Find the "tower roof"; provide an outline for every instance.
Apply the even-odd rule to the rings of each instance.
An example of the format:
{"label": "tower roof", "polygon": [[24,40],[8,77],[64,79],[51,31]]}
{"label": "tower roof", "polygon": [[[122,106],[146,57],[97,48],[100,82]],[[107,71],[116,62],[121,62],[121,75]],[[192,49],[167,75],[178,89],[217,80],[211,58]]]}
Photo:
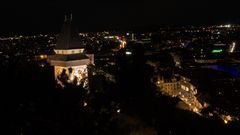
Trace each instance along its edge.
{"label": "tower roof", "polygon": [[80,35],[79,37],[77,29],[73,23],[72,18],[72,14],[68,14],[70,15],[65,15],[65,18],[63,26],[58,38],[57,41],[55,49],[76,49],[83,48],[85,47],[81,44]]}

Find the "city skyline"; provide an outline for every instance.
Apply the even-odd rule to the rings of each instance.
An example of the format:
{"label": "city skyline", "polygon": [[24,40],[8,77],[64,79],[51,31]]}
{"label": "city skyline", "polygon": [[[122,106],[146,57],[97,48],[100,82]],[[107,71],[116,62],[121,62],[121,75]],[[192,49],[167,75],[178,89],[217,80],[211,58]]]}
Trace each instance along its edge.
{"label": "city skyline", "polygon": [[[140,134],[155,135],[160,133],[164,135],[175,134],[206,134],[211,133],[220,134],[224,132],[239,134],[240,106],[239,102],[240,96],[240,61],[239,57],[240,47],[240,25],[234,25],[228,24],[208,27],[162,27],[159,31],[149,32],[122,31],[82,32],[78,33],[73,24],[72,15],[67,16],[61,15],[62,31],[57,34],[45,33],[28,35],[22,34],[16,34],[0,38],[0,69],[5,117],[7,126],[6,131],[27,135],[37,134],[41,135],[54,134],[68,135],[70,134],[117,135]],[[51,29],[40,23],[34,27],[41,26]],[[58,23],[53,26],[58,28]],[[34,28],[32,31],[38,32]]]}

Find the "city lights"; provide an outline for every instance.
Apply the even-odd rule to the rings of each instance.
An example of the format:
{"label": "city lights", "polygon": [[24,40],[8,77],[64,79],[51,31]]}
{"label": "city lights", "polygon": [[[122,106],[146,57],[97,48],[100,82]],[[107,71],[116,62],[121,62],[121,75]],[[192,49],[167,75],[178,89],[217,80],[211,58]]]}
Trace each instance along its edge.
{"label": "city lights", "polygon": [[121,111],[121,109],[117,109],[117,113],[120,113]]}
{"label": "city lights", "polygon": [[227,124],[232,121],[233,121],[233,118],[229,115],[222,115],[221,117],[223,120],[225,124]]}
{"label": "city lights", "polygon": [[[233,24],[206,26],[164,26],[160,25],[148,28],[146,24],[142,30],[134,27],[130,30],[121,30],[115,29],[111,31],[78,33],[71,23],[72,16],[65,20],[61,33],[51,35],[43,33],[30,36],[20,35],[12,35],[8,37],[0,37],[0,70],[2,77],[2,85],[13,88],[16,83],[16,90],[6,91],[10,98],[14,100],[12,92],[16,93],[18,99],[24,98],[23,102],[15,105],[20,112],[27,112],[22,115],[25,119],[19,127],[28,126],[23,130],[27,133],[38,134],[34,132],[38,127],[42,135],[44,131],[55,134],[63,133],[72,134],[87,131],[89,134],[138,134],[137,130],[142,131],[146,129],[148,133],[142,132],[138,133],[147,135],[161,133],[180,134],[197,128],[200,135],[209,133],[203,129],[231,130],[239,126],[240,112],[239,101],[240,83],[240,58],[238,44],[240,33],[240,25]],[[11,105],[16,102],[5,102]],[[134,132],[128,133],[128,130],[134,130]],[[30,114],[29,119],[24,115]],[[52,117],[57,112],[57,117]],[[91,24],[96,23],[96,19]],[[62,132],[62,128],[67,130]],[[194,131],[188,134],[194,134]]]}
{"label": "city lights", "polygon": [[40,57],[39,55],[40,59],[46,59],[47,57],[47,55],[40,55]]}

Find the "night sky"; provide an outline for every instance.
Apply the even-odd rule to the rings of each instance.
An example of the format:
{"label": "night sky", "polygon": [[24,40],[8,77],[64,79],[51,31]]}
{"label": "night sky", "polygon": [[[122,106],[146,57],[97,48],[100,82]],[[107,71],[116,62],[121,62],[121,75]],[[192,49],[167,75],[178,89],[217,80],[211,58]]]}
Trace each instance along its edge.
{"label": "night sky", "polygon": [[65,1],[49,0],[34,0],[30,1],[24,0],[22,1],[9,1],[1,3],[0,14],[1,12],[1,26],[0,24],[1,33],[12,32],[12,33],[17,32],[25,33],[30,32],[59,32],[64,18],[64,13],[67,11],[72,11],[73,17],[77,23],[80,31],[92,31],[112,29],[127,29],[135,27],[139,27],[156,26],[168,24],[173,25],[187,25],[191,24],[196,25],[203,24],[226,23],[239,23],[240,19],[239,6],[236,0],[229,0],[222,2],[218,0],[139,0],[141,1],[134,0],[87,0],[85,1],[81,0],[72,2],[69,0]]}

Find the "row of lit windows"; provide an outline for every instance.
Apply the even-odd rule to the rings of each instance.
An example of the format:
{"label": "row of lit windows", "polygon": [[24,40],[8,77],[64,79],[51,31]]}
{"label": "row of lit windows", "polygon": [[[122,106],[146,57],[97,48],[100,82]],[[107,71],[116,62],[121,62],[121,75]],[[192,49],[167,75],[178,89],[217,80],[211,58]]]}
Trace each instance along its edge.
{"label": "row of lit windows", "polygon": [[56,54],[61,54],[65,55],[74,54],[83,53],[84,49],[71,49],[67,50],[54,50]]}

